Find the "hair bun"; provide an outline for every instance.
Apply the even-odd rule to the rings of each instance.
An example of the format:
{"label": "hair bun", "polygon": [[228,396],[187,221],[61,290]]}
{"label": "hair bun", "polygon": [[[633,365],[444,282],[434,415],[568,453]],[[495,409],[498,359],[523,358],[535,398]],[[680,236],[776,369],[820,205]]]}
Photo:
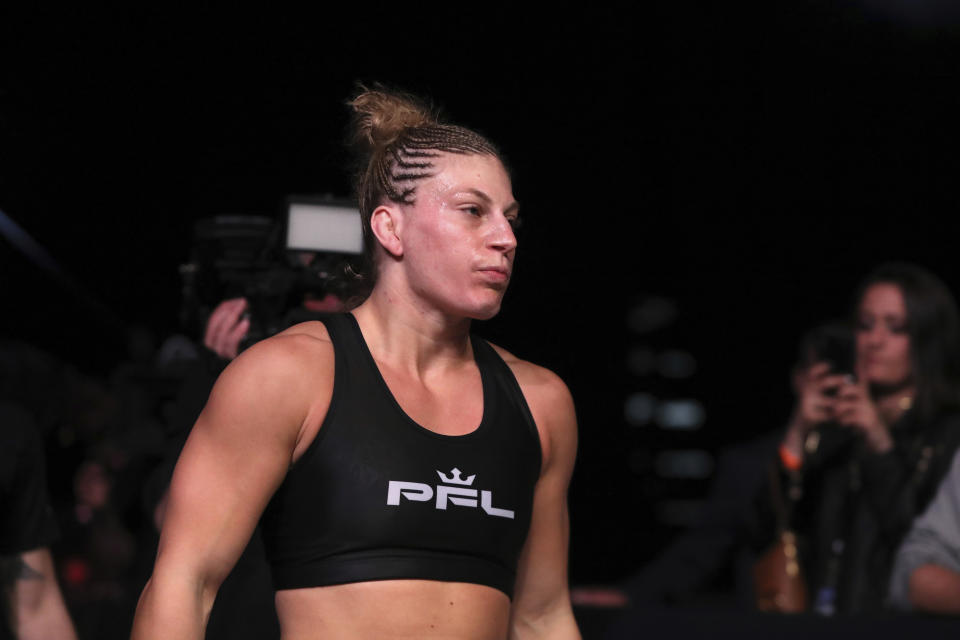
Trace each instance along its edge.
{"label": "hair bun", "polygon": [[355,141],[368,146],[372,149],[381,149],[391,144],[407,129],[437,123],[429,108],[410,95],[378,89],[376,90],[365,90],[348,103],[354,111],[354,129]]}

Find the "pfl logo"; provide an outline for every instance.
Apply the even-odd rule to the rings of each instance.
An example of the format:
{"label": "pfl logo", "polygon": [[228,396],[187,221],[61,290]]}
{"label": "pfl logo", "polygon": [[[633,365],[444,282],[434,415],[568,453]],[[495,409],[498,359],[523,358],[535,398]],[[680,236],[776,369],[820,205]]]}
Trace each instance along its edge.
{"label": "pfl logo", "polygon": [[[448,502],[459,506],[478,508],[478,489],[469,488],[477,475],[470,475],[464,480],[459,469],[453,468],[449,477],[442,472],[436,471],[444,484],[438,484],[435,491],[430,485],[416,482],[390,481],[388,486],[387,505],[399,506],[402,497],[409,501],[426,502],[435,498],[435,509],[446,510]],[[514,511],[494,507],[491,490],[479,490],[479,505],[488,515],[505,518],[514,519]]]}

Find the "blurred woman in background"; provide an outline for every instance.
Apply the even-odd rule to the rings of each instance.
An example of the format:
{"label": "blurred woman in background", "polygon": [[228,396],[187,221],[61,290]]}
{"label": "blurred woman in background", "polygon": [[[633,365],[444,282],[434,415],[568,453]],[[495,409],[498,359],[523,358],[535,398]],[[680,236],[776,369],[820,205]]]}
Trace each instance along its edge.
{"label": "blurred woman in background", "polygon": [[948,468],[960,438],[960,353],[960,323],[956,303],[946,287],[932,274],[916,265],[893,263],[879,267],[863,281],[855,298],[853,352],[848,365],[841,358],[826,353],[796,374],[797,403],[778,451],[779,474],[773,476],[773,490],[760,495],[766,516],[779,511],[773,503],[786,504],[786,524],[798,533],[800,565],[804,570],[812,607],[821,614],[870,612],[882,608],[894,553],[913,520],[926,506]]}

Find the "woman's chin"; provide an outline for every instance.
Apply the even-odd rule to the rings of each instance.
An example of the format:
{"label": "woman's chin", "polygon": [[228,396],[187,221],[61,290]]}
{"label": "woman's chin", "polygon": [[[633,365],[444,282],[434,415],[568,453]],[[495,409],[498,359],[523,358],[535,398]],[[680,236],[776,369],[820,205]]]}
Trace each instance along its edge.
{"label": "woman's chin", "polygon": [[489,320],[498,314],[501,308],[501,303],[499,299],[495,302],[491,302],[472,305],[469,309],[465,310],[465,315],[470,318],[476,320]]}
{"label": "woman's chin", "polygon": [[868,383],[870,387],[872,395],[879,397],[887,396],[895,394],[907,389],[913,385],[912,379],[908,378],[907,379],[890,377],[877,376],[873,377],[868,377]]}
{"label": "woman's chin", "polygon": [[483,321],[491,319],[498,314],[500,309],[500,305],[497,305],[495,309],[486,309],[482,310],[470,315],[471,319]]}

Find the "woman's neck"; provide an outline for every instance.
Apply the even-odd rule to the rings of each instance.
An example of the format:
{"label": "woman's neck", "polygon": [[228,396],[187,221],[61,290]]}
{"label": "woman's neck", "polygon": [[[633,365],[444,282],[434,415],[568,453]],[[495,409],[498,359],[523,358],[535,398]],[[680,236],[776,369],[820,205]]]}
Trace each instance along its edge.
{"label": "woman's neck", "polygon": [[408,296],[399,295],[385,287],[377,287],[366,301],[353,311],[363,332],[367,344],[375,358],[397,368],[407,369],[419,376],[423,376],[427,370],[461,365],[466,361],[473,361],[469,341],[470,319],[451,317],[436,310],[422,307]]}

